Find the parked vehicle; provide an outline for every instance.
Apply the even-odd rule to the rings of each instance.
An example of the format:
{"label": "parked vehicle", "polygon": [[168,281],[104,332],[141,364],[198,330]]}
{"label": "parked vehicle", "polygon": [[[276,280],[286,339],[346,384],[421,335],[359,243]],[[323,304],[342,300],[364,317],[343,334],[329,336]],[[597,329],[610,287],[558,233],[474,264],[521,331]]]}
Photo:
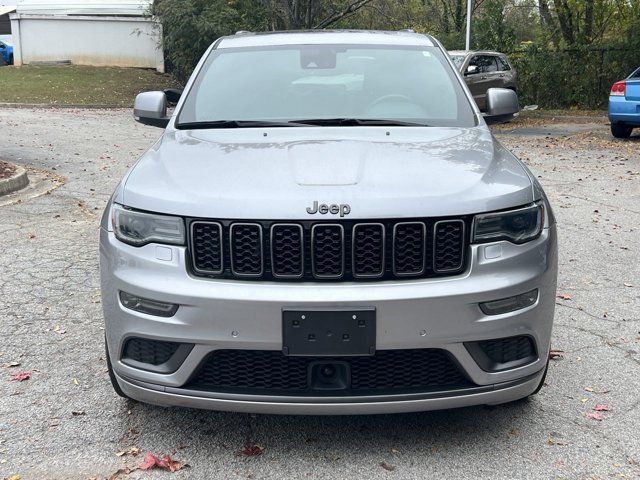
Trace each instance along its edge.
{"label": "parked vehicle", "polygon": [[624,80],[619,81],[613,84],[610,92],[608,110],[608,114],[611,125],[611,131],[613,136],[617,138],[626,138],[630,137],[633,129],[640,127],[640,67]]}
{"label": "parked vehicle", "polygon": [[506,55],[501,53],[488,51],[450,51],[449,54],[452,60],[463,76],[477,104],[481,111],[486,111],[486,96],[488,88],[507,88],[517,91],[517,73],[509,61]]}
{"label": "parked vehicle", "polygon": [[11,43],[5,40],[0,40],[0,65],[13,65],[13,47]]}
{"label": "parked vehicle", "polygon": [[[555,303],[557,268],[556,226],[550,205],[536,177],[496,140],[439,42],[430,36],[406,32],[320,31],[258,34],[244,33],[218,39],[202,57],[170,118],[165,92],[144,92],[136,98],[133,115],[141,123],[167,128],[160,139],[126,174],[106,207],[100,230],[100,263],[108,368],[114,388],[120,395],[149,403],[248,412],[295,414],[356,414],[404,412],[510,402],[538,392],[546,374]],[[506,116],[518,110],[514,91],[494,88],[487,90],[487,114]]]}

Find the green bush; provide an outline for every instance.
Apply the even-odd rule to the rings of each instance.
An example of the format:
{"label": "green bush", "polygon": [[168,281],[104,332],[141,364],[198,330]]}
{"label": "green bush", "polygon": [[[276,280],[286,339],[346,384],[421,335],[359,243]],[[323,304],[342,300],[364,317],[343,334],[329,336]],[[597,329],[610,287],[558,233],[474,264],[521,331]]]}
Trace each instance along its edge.
{"label": "green bush", "polygon": [[626,77],[636,68],[640,67],[640,43],[635,47],[627,45],[587,46],[561,50],[542,48],[534,44],[525,45],[513,52],[507,52],[518,73],[518,91],[521,104],[536,104],[543,108],[570,108],[597,109],[606,107],[610,87],[616,81]]}

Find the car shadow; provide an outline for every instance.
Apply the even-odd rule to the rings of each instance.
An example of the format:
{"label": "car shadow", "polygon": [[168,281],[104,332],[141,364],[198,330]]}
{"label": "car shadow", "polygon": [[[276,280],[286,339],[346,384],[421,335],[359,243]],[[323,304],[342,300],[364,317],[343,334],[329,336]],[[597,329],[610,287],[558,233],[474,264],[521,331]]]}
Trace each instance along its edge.
{"label": "car shadow", "polygon": [[539,400],[534,398],[493,407],[486,406],[428,412],[385,415],[339,416],[302,416],[242,414],[190,409],[157,407],[128,401],[126,406],[139,430],[144,433],[145,426],[162,425],[161,429],[152,429],[153,444],[170,448],[186,447],[185,455],[198,458],[213,450],[226,450],[234,456],[242,456],[241,451],[248,445],[258,445],[266,450],[264,454],[293,456],[302,458],[320,455],[326,458],[356,457],[372,452],[382,455],[424,451],[445,452],[467,447],[476,449],[499,438],[506,439],[518,431],[517,426],[526,423],[536,409]]}

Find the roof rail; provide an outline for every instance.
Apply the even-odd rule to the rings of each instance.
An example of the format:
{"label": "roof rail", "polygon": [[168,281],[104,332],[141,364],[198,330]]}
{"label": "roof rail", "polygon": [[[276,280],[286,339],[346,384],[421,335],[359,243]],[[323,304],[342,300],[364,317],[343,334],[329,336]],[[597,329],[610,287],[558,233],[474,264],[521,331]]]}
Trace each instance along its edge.
{"label": "roof rail", "polygon": [[407,29],[400,29],[399,32],[402,32],[415,33],[415,30],[410,28],[405,28]]}
{"label": "roof rail", "polygon": [[248,34],[252,33],[252,32],[245,30],[240,30],[236,32],[235,31],[235,35],[239,35]]}

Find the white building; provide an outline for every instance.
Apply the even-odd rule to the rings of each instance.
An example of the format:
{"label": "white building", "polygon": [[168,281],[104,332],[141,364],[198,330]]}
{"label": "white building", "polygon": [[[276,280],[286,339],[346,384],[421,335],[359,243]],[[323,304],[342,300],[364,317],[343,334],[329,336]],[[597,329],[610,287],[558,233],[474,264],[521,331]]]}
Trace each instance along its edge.
{"label": "white building", "polygon": [[113,0],[109,1],[87,0],[71,2],[58,0],[18,0],[16,12],[10,15],[14,49],[14,64],[19,65],[41,62],[65,62],[70,60],[71,64],[152,68],[164,72],[164,61],[161,43],[162,35],[161,25],[150,16],[150,10],[153,0]]}

